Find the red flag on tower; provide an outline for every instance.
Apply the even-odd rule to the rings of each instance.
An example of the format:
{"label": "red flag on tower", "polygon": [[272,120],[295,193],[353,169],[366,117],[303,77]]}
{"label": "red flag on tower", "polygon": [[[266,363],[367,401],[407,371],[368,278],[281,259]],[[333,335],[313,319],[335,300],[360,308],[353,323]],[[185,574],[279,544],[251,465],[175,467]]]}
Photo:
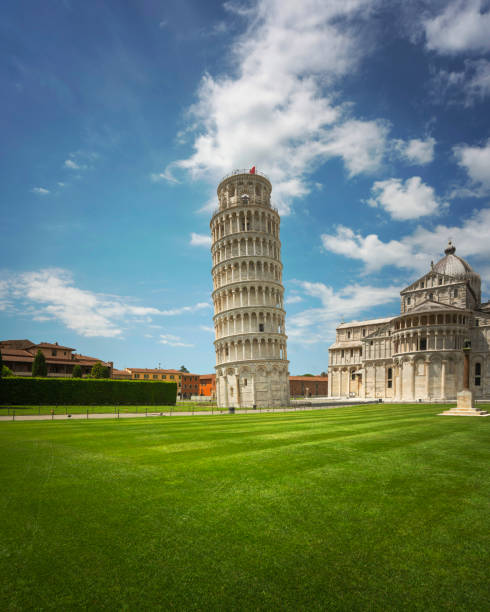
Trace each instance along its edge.
{"label": "red flag on tower", "polygon": [[254,166],[250,169],[249,173],[250,171],[250,174],[255,174],[256,172],[256,167]]}

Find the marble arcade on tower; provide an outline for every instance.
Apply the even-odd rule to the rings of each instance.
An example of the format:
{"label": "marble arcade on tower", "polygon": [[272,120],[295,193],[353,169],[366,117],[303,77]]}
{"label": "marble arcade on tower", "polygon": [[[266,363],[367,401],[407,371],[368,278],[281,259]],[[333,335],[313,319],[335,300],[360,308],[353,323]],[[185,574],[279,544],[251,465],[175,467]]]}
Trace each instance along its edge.
{"label": "marble arcade on tower", "polygon": [[285,329],[284,290],[282,282],[281,244],[279,238],[280,217],[277,210],[271,206],[271,184],[266,176],[254,170],[238,170],[223,179],[218,187],[219,207],[211,218],[213,295],[216,363],[216,391],[218,406],[234,407],[259,406],[285,406],[289,404],[289,378]]}
{"label": "marble arcade on tower", "polygon": [[415,401],[454,400],[463,383],[463,345],[469,341],[471,345],[470,360],[470,387],[475,399],[490,398],[490,302],[481,303],[481,280],[465,260],[455,254],[457,248],[449,242],[443,258],[435,264],[431,263],[429,271],[420,278],[401,291],[401,307],[399,316],[363,321],[353,321],[338,325],[335,342],[329,349],[329,397],[344,397],[382,398],[397,401]]}

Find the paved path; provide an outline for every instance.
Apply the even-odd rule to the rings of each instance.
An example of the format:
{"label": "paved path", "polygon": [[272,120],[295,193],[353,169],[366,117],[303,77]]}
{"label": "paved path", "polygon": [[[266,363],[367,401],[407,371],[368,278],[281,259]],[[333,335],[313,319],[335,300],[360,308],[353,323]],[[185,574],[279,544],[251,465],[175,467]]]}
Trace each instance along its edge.
{"label": "paved path", "polygon": [[[0,421],[31,421],[54,420],[70,420],[115,419],[157,417],[164,416],[168,417],[185,416],[232,416],[226,410],[221,411],[217,410],[212,411],[196,411],[183,412],[179,411],[158,412],[138,413],[126,413],[120,412],[119,415],[113,413],[89,413],[87,418],[87,413],[73,414],[70,416],[64,414],[50,415],[20,415],[0,416]],[[330,406],[313,406],[281,408],[257,409],[243,409],[235,411],[235,415],[244,414],[252,414],[275,413],[293,412],[330,409],[342,406],[352,406],[352,401],[344,404],[336,403]]]}

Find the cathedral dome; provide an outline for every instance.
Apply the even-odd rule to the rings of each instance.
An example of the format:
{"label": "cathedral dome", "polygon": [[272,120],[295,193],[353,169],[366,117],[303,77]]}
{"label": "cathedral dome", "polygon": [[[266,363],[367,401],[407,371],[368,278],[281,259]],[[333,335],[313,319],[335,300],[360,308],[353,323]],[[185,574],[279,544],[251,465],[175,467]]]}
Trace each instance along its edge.
{"label": "cathedral dome", "polygon": [[463,259],[455,254],[456,249],[450,240],[446,249],[445,250],[445,256],[433,266],[433,272],[457,279],[467,279],[472,280],[478,278],[479,280],[479,275],[475,273],[469,264]]}

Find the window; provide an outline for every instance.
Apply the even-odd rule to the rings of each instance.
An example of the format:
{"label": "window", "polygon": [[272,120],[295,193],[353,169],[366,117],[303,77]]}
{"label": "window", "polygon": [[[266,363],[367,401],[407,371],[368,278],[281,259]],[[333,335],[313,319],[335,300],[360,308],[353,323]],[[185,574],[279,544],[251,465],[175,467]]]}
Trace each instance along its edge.
{"label": "window", "polygon": [[153,379],[158,379],[158,375],[154,374],[153,377]]}
{"label": "window", "polygon": [[355,372],[356,371],[352,370],[351,375],[351,380],[355,380]]}
{"label": "window", "polygon": [[56,356],[57,352],[56,350],[52,350],[52,352],[51,350],[52,356]]}
{"label": "window", "polygon": [[419,345],[419,350],[423,351],[426,350],[427,350],[427,338],[420,338]]}
{"label": "window", "polygon": [[139,374],[134,374],[134,378],[137,379],[139,379],[140,375],[139,377]]}
{"label": "window", "polygon": [[161,377],[162,379],[166,379],[166,375],[162,375]]}
{"label": "window", "polygon": [[370,344],[370,346],[373,346],[374,343],[371,339]]}
{"label": "window", "polygon": [[435,294],[431,293],[429,295],[429,300],[433,300],[434,299],[434,295]]}
{"label": "window", "polygon": [[359,352],[359,356],[362,357],[362,347],[360,347]]}
{"label": "window", "polygon": [[247,379],[243,379],[243,386],[247,386]]}
{"label": "window", "polygon": [[341,358],[344,358],[344,349],[342,349],[341,352]]}
{"label": "window", "polygon": [[170,375],[170,379],[172,379],[173,381],[174,377],[173,375],[172,375]]}
{"label": "window", "polygon": [[393,372],[392,368],[388,368],[387,371],[387,388],[392,388],[393,379],[393,375],[392,372]]}
{"label": "window", "polygon": [[149,377],[149,375],[148,374],[144,374],[144,379],[148,379]]}
{"label": "window", "polygon": [[442,277],[439,277],[438,282],[439,285],[442,285]]}
{"label": "window", "polygon": [[352,348],[350,351],[350,357],[352,358],[354,355],[354,351]]}
{"label": "window", "polygon": [[479,319],[475,319],[475,326],[479,326]]}
{"label": "window", "polygon": [[411,300],[410,296],[408,296],[406,302],[408,306],[409,304],[410,306]]}
{"label": "window", "polygon": [[366,334],[366,330],[364,328],[362,331],[362,335],[364,338]]}
{"label": "window", "polygon": [[453,297],[458,297],[458,290],[456,287],[453,292]]}
{"label": "window", "polygon": [[351,336],[351,332],[349,330],[347,333],[347,337],[349,340]]}
{"label": "window", "polygon": [[264,325],[265,324],[261,323],[259,325],[259,332],[264,332]]}
{"label": "window", "polygon": [[475,366],[475,381],[474,379],[475,386],[481,386],[481,363],[476,363]]}

